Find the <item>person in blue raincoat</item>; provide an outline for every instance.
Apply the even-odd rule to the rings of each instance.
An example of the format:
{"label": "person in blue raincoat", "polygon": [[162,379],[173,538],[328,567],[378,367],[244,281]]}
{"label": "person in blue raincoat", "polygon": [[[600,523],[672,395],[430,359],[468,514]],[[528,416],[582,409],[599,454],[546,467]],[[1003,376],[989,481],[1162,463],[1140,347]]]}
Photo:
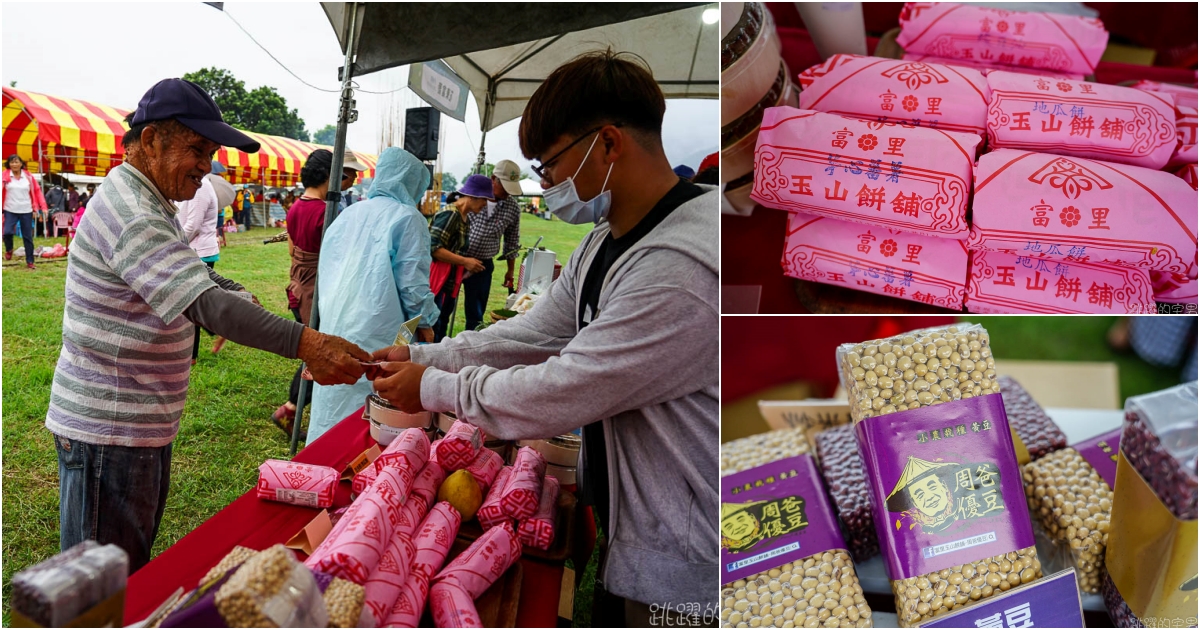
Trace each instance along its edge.
{"label": "person in blue raincoat", "polygon": [[[415,206],[430,184],[429,169],[416,157],[400,148],[389,147],[380,155],[376,168],[376,177],[366,199],[347,207],[325,230],[317,276],[317,293],[321,332],[340,336],[371,352],[392,345],[403,323],[419,315],[421,319],[417,333],[418,340],[432,342],[432,326],[439,314],[429,283],[431,259],[430,234],[426,220]],[[352,386],[315,386],[308,437],[309,443],[363,405],[368,394],[372,392],[372,383],[364,378]]]}

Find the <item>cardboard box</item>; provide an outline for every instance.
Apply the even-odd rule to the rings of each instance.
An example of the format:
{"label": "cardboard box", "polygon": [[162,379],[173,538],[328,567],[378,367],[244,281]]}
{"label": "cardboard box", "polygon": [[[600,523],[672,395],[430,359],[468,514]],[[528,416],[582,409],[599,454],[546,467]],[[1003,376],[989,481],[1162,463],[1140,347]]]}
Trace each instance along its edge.
{"label": "cardboard box", "polygon": [[1119,409],[1123,407],[1120,395],[1118,367],[1113,362],[1023,361],[995,359],[997,374],[1010,376],[1020,383],[1038,404],[1044,408],[1051,407],[1086,409]]}

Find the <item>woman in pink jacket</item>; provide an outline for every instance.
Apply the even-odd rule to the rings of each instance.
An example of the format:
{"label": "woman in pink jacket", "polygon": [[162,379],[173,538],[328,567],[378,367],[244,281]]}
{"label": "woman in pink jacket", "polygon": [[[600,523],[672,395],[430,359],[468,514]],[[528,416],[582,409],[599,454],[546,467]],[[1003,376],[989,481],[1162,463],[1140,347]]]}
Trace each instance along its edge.
{"label": "woman in pink jacket", "polygon": [[46,213],[47,205],[38,183],[26,169],[24,160],[14,153],[7,160],[8,168],[3,170],[3,241],[5,248],[5,260],[11,260],[13,251],[13,236],[19,224],[25,251],[25,256],[28,269],[34,270],[33,217],[34,212]]}

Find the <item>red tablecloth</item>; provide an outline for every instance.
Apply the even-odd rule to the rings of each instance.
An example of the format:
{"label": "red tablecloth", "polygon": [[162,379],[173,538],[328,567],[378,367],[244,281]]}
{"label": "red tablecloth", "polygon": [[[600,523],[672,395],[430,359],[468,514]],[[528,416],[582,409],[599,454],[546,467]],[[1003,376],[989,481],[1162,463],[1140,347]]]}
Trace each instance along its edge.
{"label": "red tablecloth", "polygon": [[[318,514],[319,510],[259,500],[253,488],[128,578],[124,619],[127,625],[146,618],[179,587],[190,589],[234,547],[239,545],[259,550],[287,541]],[[523,579],[516,627],[555,627],[564,567],[522,558]],[[342,469],[374,442],[359,410],[333,427],[325,434],[297,454],[294,461]],[[339,483],[335,506],[349,505],[350,500],[349,483]]]}

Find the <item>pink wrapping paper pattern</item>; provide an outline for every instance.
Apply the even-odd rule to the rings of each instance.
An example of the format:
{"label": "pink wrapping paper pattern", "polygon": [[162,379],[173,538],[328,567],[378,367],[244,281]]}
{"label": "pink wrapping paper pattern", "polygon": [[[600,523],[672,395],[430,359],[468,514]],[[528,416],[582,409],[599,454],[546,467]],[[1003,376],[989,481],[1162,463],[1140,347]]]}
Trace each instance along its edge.
{"label": "pink wrapping paper pattern", "polygon": [[974,251],[966,301],[967,310],[973,313],[1098,313],[1102,314],[1153,313],[1157,310],[1148,273],[1142,269],[1076,262],[1063,262],[999,252]]}
{"label": "pink wrapping paper pattern", "polygon": [[417,496],[424,500],[426,511],[434,504],[438,490],[445,479],[445,471],[438,465],[434,463],[425,465],[417,477],[410,491],[410,496]]}
{"label": "pink wrapping paper pattern", "polygon": [[1025,149],[1122,163],[1160,170],[1171,158],[1177,143],[1177,130],[1174,98],[1169,95],[1104,84],[1049,79],[1007,72],[992,72],[986,76],[992,92],[987,121],[990,148]]}
{"label": "pink wrapping paper pattern", "polygon": [[1107,45],[1108,34],[1100,20],[1073,16],[994,9],[971,5],[948,3],[906,3],[898,21],[902,30],[896,41],[907,53],[938,56],[944,59],[1019,67],[1083,75],[1092,74]]}
{"label": "pink wrapping paper pattern", "polygon": [[1126,265],[1186,274],[1197,258],[1197,196],[1184,181],[1170,173],[1098,161],[1003,149],[982,156],[977,164],[971,236],[966,243],[970,249],[1000,251],[1058,260]]}
{"label": "pink wrapping paper pattern", "polygon": [[1196,304],[1198,297],[1198,280],[1194,277],[1190,277],[1186,274],[1178,274],[1151,270],[1149,273],[1153,288],[1154,297],[1157,302],[1180,304]]}
{"label": "pink wrapping paper pattern", "polygon": [[817,67],[820,76],[809,79],[809,84],[799,96],[798,108],[862,119],[913,125],[982,135],[985,131],[990,89],[984,76],[977,71],[941,65],[853,55],[836,55]]}
{"label": "pink wrapping paper pattern", "polygon": [[1131,87],[1136,89],[1167,94],[1174,99],[1178,145],[1167,166],[1167,170],[1174,170],[1185,164],[1195,164],[1197,160],[1197,124],[1198,96],[1197,88],[1145,80],[1140,80]]}
{"label": "pink wrapping paper pattern", "polygon": [[428,578],[411,571],[410,572],[383,627],[417,628],[419,625],[429,593],[429,585]]}
{"label": "pink wrapping paper pattern", "polygon": [[1193,190],[1197,190],[1197,182],[1198,178],[1197,173],[1197,164],[1188,164],[1177,171],[1176,175],[1182,179],[1191,186]]}
{"label": "pink wrapping paper pattern", "polygon": [[306,566],[361,584],[365,583],[378,563],[386,545],[391,539],[400,521],[405,496],[400,493],[407,485],[411,485],[411,474],[405,470],[389,467],[380,472],[375,482],[355,500],[324,540],[305,562]]}
{"label": "pink wrapping paper pattern", "polygon": [[410,566],[415,553],[413,541],[406,535],[401,534],[392,537],[371,576],[363,586],[365,593],[363,609],[359,621],[360,627],[377,627],[385,623],[401,592],[410,572]]}
{"label": "pink wrapping paper pattern", "polygon": [[414,536],[420,524],[426,515],[428,507],[423,497],[411,493],[400,510],[399,518],[396,527],[396,533],[410,536]]}
{"label": "pink wrapping paper pattern", "polygon": [[257,496],[262,499],[310,507],[328,508],[332,506],[335,490],[340,477],[338,471],[328,467],[311,465],[279,460],[266,460],[259,468],[260,474],[257,486]]}
{"label": "pink wrapping paper pattern", "polygon": [[968,264],[968,253],[963,241],[935,238],[876,226],[872,227],[803,213],[795,213],[790,217],[787,240],[784,247],[783,268],[786,275],[806,280],[841,286],[958,310],[962,308]]}
{"label": "pink wrapping paper pattern", "polygon": [[437,442],[436,457],[439,464],[447,471],[454,471],[466,468],[473,462],[482,448],[484,436],[479,428],[461,420],[455,420],[450,429],[442,439]]}
{"label": "pink wrapping paper pattern", "polygon": [[513,469],[506,466],[499,471],[485,499],[476,513],[476,518],[485,530],[505,522],[508,518],[504,513],[503,508],[500,503]]}
{"label": "pink wrapping paper pattern", "polygon": [[546,463],[542,455],[530,447],[521,447],[513,464],[512,472],[504,490],[500,503],[505,515],[513,520],[527,518],[536,512],[540,498]]}
{"label": "pink wrapping paper pattern", "polygon": [[757,143],[754,185],[751,198],[768,207],[794,212],[802,212],[944,238],[965,238],[969,227],[965,216],[970,190],[971,167],[981,136],[876,122],[866,122],[813,111],[778,106],[766,110]]}
{"label": "pink wrapping paper pattern", "polygon": [[550,474],[544,477],[543,487],[538,509],[534,515],[520,523],[518,530],[518,537],[523,544],[542,550],[548,550],[554,540],[555,522],[555,516],[560,485],[558,479]]}
{"label": "pink wrapping paper pattern", "polygon": [[484,448],[479,451],[475,459],[466,469],[477,481],[483,494],[487,494],[498,473],[504,466],[503,458],[497,453],[489,449]]}
{"label": "pink wrapping paper pattern", "polygon": [[416,547],[416,553],[412,561],[412,570],[428,579],[432,579],[442,568],[461,525],[461,515],[447,502],[439,502],[429,512],[422,523],[414,540]]}
{"label": "pink wrapping paper pattern", "polygon": [[496,582],[521,555],[521,544],[510,526],[503,526],[489,529],[437,574],[431,582],[436,585],[439,581],[454,580],[463,587],[472,599],[480,597],[492,584]]}
{"label": "pink wrapping paper pattern", "polygon": [[369,465],[352,477],[352,493],[356,496],[361,494],[376,480],[379,471],[372,465]]}
{"label": "pink wrapping paper pattern", "polygon": [[1015,67],[984,63],[975,60],[947,59],[932,55],[906,53],[901,57],[906,61],[911,61],[945,65],[974,70],[985,76],[995,71],[1007,71],[1036,76],[1040,76],[1057,79],[1076,80],[1083,80],[1085,75],[1027,68]]}
{"label": "pink wrapping paper pattern", "polygon": [[377,470],[381,470],[387,466],[405,465],[415,472],[420,470],[428,462],[430,450],[430,443],[424,431],[417,428],[411,428],[405,430],[387,446],[374,463]]}
{"label": "pink wrapping paper pattern", "polygon": [[456,580],[446,580],[433,584],[430,588],[429,602],[435,626],[441,628],[480,628],[482,625],[473,599]]}

